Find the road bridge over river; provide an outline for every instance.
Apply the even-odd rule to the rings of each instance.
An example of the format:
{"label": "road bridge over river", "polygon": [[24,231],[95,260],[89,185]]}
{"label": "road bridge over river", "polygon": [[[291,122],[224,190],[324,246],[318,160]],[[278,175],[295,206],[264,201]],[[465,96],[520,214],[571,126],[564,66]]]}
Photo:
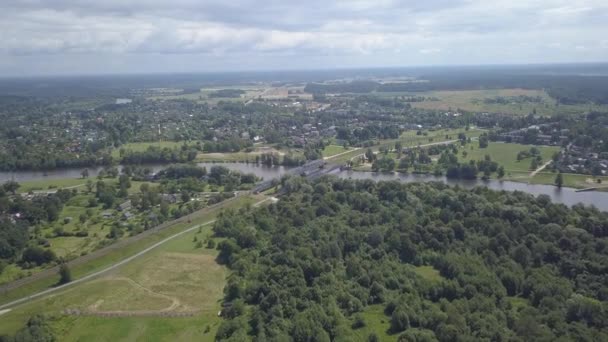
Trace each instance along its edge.
{"label": "road bridge over river", "polygon": [[[341,165],[332,163],[322,160],[315,160],[307,163],[301,166],[288,170],[286,174],[289,175],[297,175],[305,177],[308,179],[314,179],[322,176],[342,167]],[[259,193],[267,190],[277,185],[279,180],[275,179],[268,179],[270,180],[265,180],[257,184],[252,190],[253,193]]]}

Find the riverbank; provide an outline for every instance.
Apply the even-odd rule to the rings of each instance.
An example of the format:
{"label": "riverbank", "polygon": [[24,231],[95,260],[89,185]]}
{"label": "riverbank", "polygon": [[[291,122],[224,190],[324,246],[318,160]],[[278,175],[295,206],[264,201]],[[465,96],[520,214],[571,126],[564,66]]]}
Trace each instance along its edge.
{"label": "riverbank", "polygon": [[[487,186],[487,182],[494,182],[502,184],[513,184],[506,187],[497,187],[498,190],[515,190],[539,194],[546,194],[556,201],[570,205],[581,202],[587,205],[606,206],[601,210],[608,210],[608,181],[608,177],[601,177],[603,183],[599,184],[588,175],[564,174],[564,182],[561,193],[571,194],[576,190],[593,187],[602,187],[601,191],[585,192],[566,200],[560,195],[553,194],[560,191],[554,184],[556,173],[545,171],[538,172],[532,178],[529,171],[511,171],[507,170],[504,179],[491,178],[486,181],[479,179],[471,181],[465,180],[450,180],[445,182],[453,185],[474,183],[479,186]],[[220,164],[230,169],[246,173],[252,173],[265,180],[279,179],[291,168],[282,166],[269,166],[252,163],[224,162]],[[22,189],[32,188],[33,184],[43,184],[47,187],[42,190],[73,186],[80,190],[86,181],[80,178],[79,170],[72,170],[66,174],[77,174],[72,179],[46,180],[36,183],[22,182]],[[446,177],[436,177],[429,173],[418,175],[395,173],[389,173],[391,180],[411,179],[413,177],[418,181],[436,181]],[[377,179],[369,166],[355,168],[352,172],[367,174],[368,178]],[[199,166],[211,167],[219,164],[216,162],[198,163]],[[155,165],[152,170],[157,171],[167,166]],[[360,154],[361,150],[351,150],[347,154]],[[332,159],[328,159],[328,163],[337,163]],[[604,195],[596,198],[593,194]],[[342,155],[336,159],[342,159]],[[605,189],[603,184],[607,185]]]}
{"label": "riverbank", "polygon": [[[553,172],[539,172],[530,177],[530,172],[512,171],[506,171],[504,178],[497,178],[494,174],[489,178],[490,180],[515,182],[527,184],[547,185],[554,186],[557,173]],[[598,191],[608,192],[608,177],[595,177],[588,175],[566,173],[562,173],[564,182],[563,184],[563,188],[581,189],[594,188]],[[374,172],[371,168],[371,164],[365,164],[352,168],[353,171],[362,172]],[[413,174],[428,176],[435,176],[430,172],[405,172],[397,170],[392,172],[406,175]],[[601,179],[601,183],[597,183],[597,179]]]}

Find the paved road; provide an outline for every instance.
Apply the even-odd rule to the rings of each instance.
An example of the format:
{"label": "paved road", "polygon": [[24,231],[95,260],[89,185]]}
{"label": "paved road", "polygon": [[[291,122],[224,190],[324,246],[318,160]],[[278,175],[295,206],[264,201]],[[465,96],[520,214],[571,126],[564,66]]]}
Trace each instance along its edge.
{"label": "paved road", "polygon": [[202,224],[196,225],[162,240],[147,248],[102,270],[90,274],[66,284],[47,289],[37,293],[2,305],[0,305],[0,311],[9,308],[13,308],[32,300],[68,287],[74,285],[81,283],[96,277],[119,267],[135,259],[165,243],[175,238],[199,228],[199,227],[211,224],[215,222],[215,219]]}

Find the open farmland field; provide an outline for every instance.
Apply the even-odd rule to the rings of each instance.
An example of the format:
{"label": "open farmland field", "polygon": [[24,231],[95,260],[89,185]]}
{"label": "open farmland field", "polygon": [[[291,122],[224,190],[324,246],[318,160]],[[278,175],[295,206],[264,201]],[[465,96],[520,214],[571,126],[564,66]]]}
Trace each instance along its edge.
{"label": "open farmland field", "polygon": [[[608,105],[599,106],[591,104],[565,105],[557,105],[556,101],[552,98],[543,90],[521,89],[497,89],[494,90],[439,91],[416,93],[411,93],[408,95],[421,96],[438,99],[436,101],[428,100],[421,102],[413,102],[412,106],[416,108],[431,109],[450,111],[455,111],[459,109],[469,111],[478,112],[501,113],[519,115],[527,115],[535,110],[538,115],[573,114],[594,110],[608,110]],[[499,97],[505,98],[508,103],[486,103],[485,100],[492,100]],[[517,99],[521,97],[539,98],[539,102],[527,101],[523,98]]]}

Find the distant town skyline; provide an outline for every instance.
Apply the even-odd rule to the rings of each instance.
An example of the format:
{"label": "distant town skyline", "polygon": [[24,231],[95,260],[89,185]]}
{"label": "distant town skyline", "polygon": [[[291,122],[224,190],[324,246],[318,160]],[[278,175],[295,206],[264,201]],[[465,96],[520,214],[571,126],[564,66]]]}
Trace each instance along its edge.
{"label": "distant town skyline", "polygon": [[413,1],[381,0],[327,1],[313,0],[304,2],[236,0],[228,2],[217,0],[162,0],[104,1],[82,0],[33,1],[7,0],[0,3],[0,76],[70,75],[89,74],[197,72],[253,70],[278,70],[451,65],[563,63],[608,62],[608,3],[603,0],[564,1],[560,0],[505,0],[487,1],[443,0]]}

